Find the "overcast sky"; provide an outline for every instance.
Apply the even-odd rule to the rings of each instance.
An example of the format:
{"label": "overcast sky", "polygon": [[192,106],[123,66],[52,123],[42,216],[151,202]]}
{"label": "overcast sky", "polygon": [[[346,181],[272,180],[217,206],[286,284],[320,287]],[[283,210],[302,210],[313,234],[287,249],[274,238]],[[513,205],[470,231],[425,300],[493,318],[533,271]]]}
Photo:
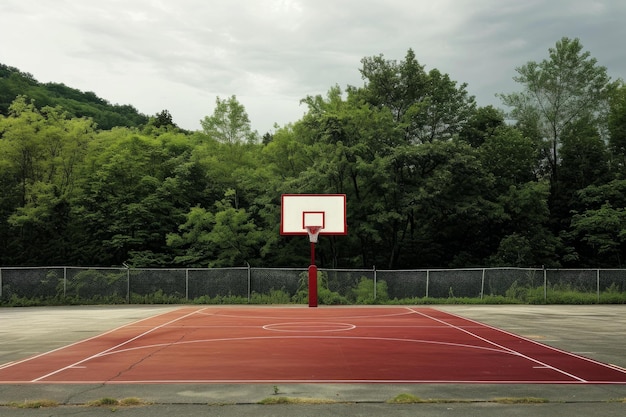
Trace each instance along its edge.
{"label": "overcast sky", "polygon": [[605,67],[613,79],[626,79],[626,0],[219,0],[0,0],[0,62],[32,74],[39,82],[58,82],[83,91],[92,91],[113,104],[131,104],[144,114],[153,115],[165,109],[169,110],[178,126],[192,130],[201,130],[199,120],[213,113],[216,97],[226,98],[234,94],[245,107],[253,127],[261,134],[300,119],[306,110],[299,100],[309,95],[325,94],[333,86],[364,85],[359,72],[361,58],[383,54],[386,59],[401,61],[410,47],[427,72],[435,67],[459,83],[465,82],[480,106],[491,105],[504,108],[494,94],[520,91],[520,86],[513,81],[515,69],[529,61],[541,61],[562,37],[579,38],[585,49]]}

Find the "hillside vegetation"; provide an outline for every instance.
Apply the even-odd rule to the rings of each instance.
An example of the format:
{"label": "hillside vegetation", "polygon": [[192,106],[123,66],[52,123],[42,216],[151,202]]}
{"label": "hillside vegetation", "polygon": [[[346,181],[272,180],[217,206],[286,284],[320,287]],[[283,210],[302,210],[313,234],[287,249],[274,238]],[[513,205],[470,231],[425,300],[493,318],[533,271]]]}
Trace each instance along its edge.
{"label": "hillside vegetation", "polygon": [[0,114],[7,116],[12,102],[19,96],[25,96],[34,101],[37,110],[47,106],[63,108],[68,117],[86,117],[91,118],[98,128],[106,130],[119,126],[130,127],[138,127],[144,125],[148,122],[148,117],[140,113],[132,105],[114,105],[99,97],[94,92],[83,92],[59,83],[41,83],[34,79],[32,75],[21,71],[15,68],[0,64]]}

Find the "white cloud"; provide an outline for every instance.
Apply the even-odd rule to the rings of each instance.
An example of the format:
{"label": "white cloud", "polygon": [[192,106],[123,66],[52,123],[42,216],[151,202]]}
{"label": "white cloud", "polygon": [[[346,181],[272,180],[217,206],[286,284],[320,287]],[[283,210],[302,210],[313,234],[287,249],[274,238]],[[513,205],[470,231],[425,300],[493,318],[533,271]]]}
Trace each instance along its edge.
{"label": "white cloud", "polygon": [[305,110],[298,102],[308,95],[325,94],[331,86],[362,85],[359,71],[361,58],[382,54],[388,59],[402,60],[410,47],[414,50],[418,61],[428,69],[437,68],[460,83],[467,82],[470,93],[476,95],[479,105],[500,105],[494,94],[515,90],[515,67],[547,57],[547,50],[563,36],[579,37],[585,48],[616,78],[626,74],[626,57],[621,52],[626,30],[622,20],[626,13],[626,3],[616,0],[529,0],[524,2],[499,0],[318,0],[233,0],[227,1],[181,0],[174,1],[158,0],[1,0],[0,5],[0,34],[4,40],[0,53],[0,62],[31,73],[41,82],[61,82],[84,91],[91,91],[114,103],[131,104],[147,115],[168,109],[178,124],[189,129],[200,129],[199,120],[212,113],[216,96],[236,95],[248,112],[254,128],[264,134],[276,122],[282,125],[298,120]]}

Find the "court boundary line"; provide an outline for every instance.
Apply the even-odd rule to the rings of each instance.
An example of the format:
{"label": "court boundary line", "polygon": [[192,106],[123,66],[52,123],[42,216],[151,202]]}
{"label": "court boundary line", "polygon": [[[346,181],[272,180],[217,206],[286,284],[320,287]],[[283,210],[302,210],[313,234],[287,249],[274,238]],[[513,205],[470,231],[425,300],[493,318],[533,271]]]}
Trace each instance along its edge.
{"label": "court boundary line", "polygon": [[[487,343],[490,346],[483,346],[419,339],[403,339],[395,337],[337,336],[304,335],[300,336],[257,336],[226,338],[204,339],[189,341],[178,341],[119,349],[126,345],[162,328],[176,328],[181,326],[172,324],[197,314],[211,316],[217,314],[207,314],[206,310],[214,306],[193,307],[193,311],[183,314],[191,306],[181,306],[180,309],[164,312],[129,323],[90,337],[22,360],[1,365],[0,370],[24,363],[99,338],[128,327],[147,327],[147,330],[124,341],[81,360],[29,381],[1,381],[0,385],[13,383],[28,384],[114,384],[118,385],[129,384],[237,384],[306,383],[317,384],[326,383],[349,384],[448,384],[544,384],[577,385],[623,385],[624,382],[591,380],[591,382],[508,347],[502,345],[472,332],[467,328],[489,329],[515,338],[552,351],[626,374],[626,369],[572,353],[487,324],[448,312],[429,307],[428,308],[445,315],[445,319],[439,319],[417,309],[420,307],[401,307],[408,313],[341,317],[356,320],[381,317],[418,315]],[[47,378],[96,358],[141,349],[169,346],[181,344],[215,342],[253,339],[352,339],[446,345],[459,348],[485,350],[520,357],[552,370],[574,380],[535,380],[430,380],[350,379],[324,379],[318,380],[304,379],[268,380],[262,379],[250,380],[246,379],[198,380],[142,380],[122,381],[118,380],[82,381],[42,381]],[[141,325],[144,321],[156,319],[180,310],[181,316],[155,326]],[[450,316],[474,324],[465,328],[444,321]],[[230,315],[216,315],[221,317],[267,319],[268,317]],[[391,326],[395,327],[425,327],[423,326]],[[365,326],[354,327],[390,327],[388,326]],[[310,324],[303,320],[302,324]]]}
{"label": "court boundary line", "polygon": [[225,384],[235,384],[239,385],[254,384],[373,384],[422,384],[445,385],[452,384],[485,385],[586,385],[624,385],[624,382],[608,381],[599,381],[585,382],[572,380],[568,381],[548,380],[425,380],[381,380],[365,379],[361,380],[347,379],[322,379],[318,380],[310,379],[268,379],[264,380],[260,379],[250,380],[237,379],[229,380],[222,379],[200,380],[162,380],[98,381],[55,381],[51,382],[41,381],[0,381],[0,386],[13,384],[36,385],[130,385],[144,384],[148,385],[169,384],[202,384],[206,385]]}
{"label": "court boundary line", "polygon": [[568,351],[546,344],[534,340],[514,333],[497,327],[455,314],[448,312],[443,312],[457,318],[469,321],[478,325],[492,329],[508,335],[513,336],[536,345],[542,346],[559,353],[582,360],[611,369],[619,371],[626,374],[626,368],[621,367],[616,365],[603,362]]}
{"label": "court boundary line", "polygon": [[37,359],[42,357],[83,343],[88,342],[114,332],[131,326],[135,326],[141,322],[159,317],[163,315],[169,314],[173,311],[167,311],[153,316],[148,317],[131,322],[103,332],[87,338],[79,340],[63,346],[44,352],[15,361],[5,363],[0,365],[0,370],[8,368]]}
{"label": "court boundary line", "polygon": [[[31,382],[38,382],[53,375],[74,367],[90,360],[104,355],[108,352],[118,348],[166,326],[169,324],[193,315],[207,308],[206,307],[198,310],[195,310],[189,313],[154,327],[144,332],[125,341],[96,354],[90,356],[79,361],[64,367],[32,380]],[[159,315],[145,319],[146,320],[152,318],[158,317],[161,315]],[[119,329],[129,326],[121,326]],[[105,335],[109,332],[102,334]]]}
{"label": "court boundary line", "polygon": [[[430,316],[427,314],[411,309],[417,314],[431,319],[467,334],[473,337],[500,348],[538,364],[562,374],[583,383],[589,382],[582,378],[560,369],[515,350],[499,344],[493,341],[478,335],[460,327],[444,321],[435,317]],[[488,326],[484,326],[493,330],[501,330]],[[518,337],[517,335],[511,334],[507,335]],[[457,315],[452,317],[460,318]],[[544,346],[542,343],[538,345]]]}

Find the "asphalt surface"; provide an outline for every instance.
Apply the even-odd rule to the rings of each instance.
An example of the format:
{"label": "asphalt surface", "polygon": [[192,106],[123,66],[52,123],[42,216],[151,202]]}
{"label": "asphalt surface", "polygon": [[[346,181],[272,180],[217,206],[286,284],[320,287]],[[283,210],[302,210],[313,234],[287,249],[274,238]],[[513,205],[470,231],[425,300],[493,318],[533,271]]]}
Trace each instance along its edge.
{"label": "asphalt surface", "polygon": [[[0,384],[0,416],[27,417],[104,416],[114,412],[118,416],[154,417],[189,416],[238,416],[251,414],[256,417],[273,416],[463,416],[586,416],[591,415],[626,416],[626,385],[578,385],[545,384],[527,385],[497,384],[287,384],[278,386],[266,384],[167,384],[130,385],[124,384]],[[517,306],[436,306],[436,308],[501,328],[524,337],[603,362],[626,368],[626,306]],[[179,306],[69,306],[71,307],[0,308],[0,365],[52,350],[126,324],[174,309]],[[112,405],[93,407],[89,403],[106,398],[120,399],[137,398],[146,403],[139,406],[122,406]],[[9,404],[23,404],[41,400],[56,401],[60,406],[34,409],[17,408]],[[390,404],[386,402],[403,393],[410,394],[427,402],[417,404]],[[258,404],[264,399],[306,400],[307,404],[286,404],[266,405]],[[503,398],[517,402],[531,398],[542,399],[546,403],[504,403]]]}

